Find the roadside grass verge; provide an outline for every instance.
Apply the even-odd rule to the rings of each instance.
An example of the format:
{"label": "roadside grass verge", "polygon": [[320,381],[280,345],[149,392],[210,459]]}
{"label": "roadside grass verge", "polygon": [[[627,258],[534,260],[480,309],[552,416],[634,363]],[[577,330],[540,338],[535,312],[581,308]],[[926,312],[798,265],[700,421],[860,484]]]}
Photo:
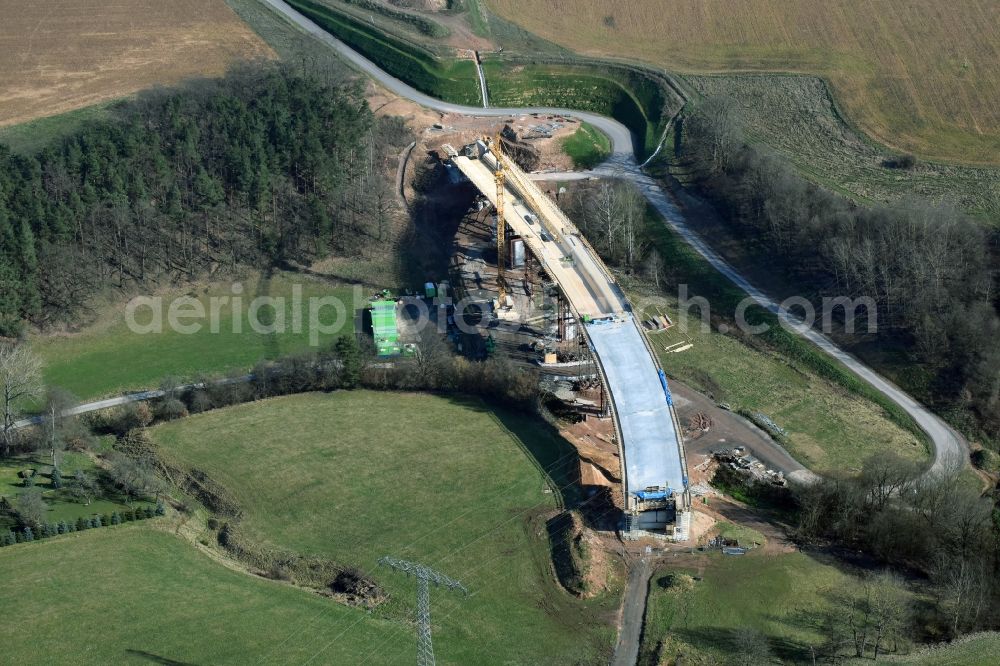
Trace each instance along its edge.
{"label": "roadside grass verge", "polygon": [[576,169],[591,169],[603,162],[611,152],[610,140],[601,132],[584,121],[573,134],[563,139],[561,146],[563,150],[571,159]]}
{"label": "roadside grass verge", "polygon": [[765,636],[774,655],[784,661],[799,663],[808,661],[810,645],[820,646],[828,638],[820,631],[824,617],[837,613],[837,595],[859,588],[861,583],[854,575],[802,553],[766,555],[752,552],[742,556],[710,555],[703,576],[688,593],[665,587],[671,572],[697,574],[693,569],[664,568],[654,574],[650,584],[640,663],[654,663],[654,654],[671,659],[683,653],[685,663],[706,664],[725,662],[737,649],[736,637],[740,629],[754,629]]}
{"label": "roadside grass verge", "polygon": [[391,4],[370,0],[319,0],[324,4],[331,6],[336,6],[350,13],[360,20],[384,22],[394,29],[401,29],[429,39],[442,39],[450,36],[450,30],[445,26],[424,16],[413,13],[404,12],[394,8]]}
{"label": "roadside grass verge", "polygon": [[[491,103],[496,106],[548,106],[590,111],[613,117],[629,127],[639,139],[637,150],[643,156],[656,148],[665,121],[679,109],[679,102],[665,84],[647,72],[621,65],[591,62],[571,58],[556,62],[550,60],[558,56],[534,56],[527,58],[509,55],[483,54],[483,70],[486,77]],[[386,72],[425,93],[446,101],[474,106],[481,104],[478,79],[473,61],[439,55],[434,49],[404,39],[394,31],[390,33],[333,7],[308,0],[290,0],[291,5],[329,32],[375,63]]]}
{"label": "roadside grass verge", "polygon": [[[782,441],[797,460],[816,472],[858,470],[863,459],[876,452],[893,451],[907,459],[929,461],[925,435],[900,408],[794,333],[784,330],[772,314],[757,306],[748,307],[745,318],[749,324],[766,324],[771,328],[763,335],[749,336],[719,333],[718,326],[723,323],[736,333],[735,318],[736,307],[746,296],[667,227],[653,210],[646,219],[652,242],[667,264],[667,287],[658,292],[645,282],[639,297],[666,297],[666,306],[677,325],[665,332],[649,336],[667,374],[683,381],[732,408],[764,413],[788,432]],[[681,320],[676,317],[678,305],[677,289],[679,284],[687,284],[688,298],[705,297],[711,305],[711,330],[704,331],[698,307],[689,309],[687,331],[683,331]],[[664,349],[679,343],[692,343],[691,349],[671,354]]]}
{"label": "roadside grass verge", "polygon": [[[387,588],[391,600],[374,610],[373,619],[386,624],[381,636],[350,661],[357,664],[367,653],[390,663],[400,654],[412,656],[414,585],[408,577],[375,566],[378,558],[387,554],[424,563],[463,582],[472,594],[466,597],[447,591],[432,592],[435,646],[440,660],[452,663],[594,663],[607,659],[615,635],[609,619],[618,607],[617,594],[607,593],[583,602],[562,591],[553,577],[543,517],[559,505],[551,486],[569,484],[578,461],[570,446],[544,423],[473,400],[428,395],[353,391],[277,398],[205,413],[158,426],[151,431],[160,455],[174,465],[197,468],[226,489],[244,510],[239,529],[250,538],[285,549],[362,567]],[[302,636],[310,641],[323,633],[309,629]]]}
{"label": "roadside grass verge", "polygon": [[302,30],[259,0],[225,0],[231,9],[264,41],[272,48],[282,62],[293,66],[304,65],[310,70],[315,72],[322,71],[324,76],[331,80],[348,79],[354,74],[346,62],[341,59],[330,49],[321,43],[318,38]]}
{"label": "roadside grass verge", "polygon": [[[11,584],[0,586],[0,604],[21,610],[7,621],[3,658],[13,664],[38,662],[87,664],[204,663],[233,664],[260,663],[301,663],[318,654],[321,663],[353,663],[366,647],[380,641],[389,624],[304,590],[254,577],[222,566],[176,536],[146,524],[134,523],[53,537],[41,543],[22,544],[0,549],[0,565]],[[411,663],[416,648],[407,636],[406,649],[390,663]]]}
{"label": "roadside grass verge", "polygon": [[527,59],[514,56],[498,56],[486,53],[483,57],[483,69],[489,91],[491,104],[500,107],[549,106],[589,111],[612,117],[628,127],[638,139],[636,149],[640,158],[655,150],[663,128],[674,109],[675,100],[657,81],[638,70],[611,64],[545,62],[544,58]]}
{"label": "roadside grass verge", "polygon": [[[256,275],[242,281],[240,317],[235,317],[231,299],[220,306],[218,332],[213,333],[206,320],[195,334],[182,334],[167,327],[169,305],[174,297],[189,296],[198,300],[209,314],[212,297],[233,297],[233,282],[198,284],[182,291],[162,291],[163,333],[133,333],[126,322],[124,302],[107,307],[92,324],[77,333],[39,335],[30,339],[31,348],[44,360],[43,376],[47,385],[62,387],[82,399],[91,399],[130,390],[158,387],[164,378],[192,379],[202,375],[222,373],[232,370],[249,371],[258,361],[275,358],[309,348],[309,297],[335,296],[344,303],[348,321],[342,331],[353,332],[354,310],[363,306],[354,287],[333,287],[313,279],[289,273],[277,273],[272,276]],[[284,332],[261,333],[250,328],[249,305],[257,295],[283,299]],[[294,331],[293,287],[301,284],[303,310],[301,331]],[[149,323],[152,318],[149,308],[140,308],[136,314],[137,323]],[[275,309],[262,306],[258,317],[264,325]],[[322,321],[330,324],[335,317],[332,308],[323,308]],[[330,344],[338,335],[318,335],[320,346]]]}

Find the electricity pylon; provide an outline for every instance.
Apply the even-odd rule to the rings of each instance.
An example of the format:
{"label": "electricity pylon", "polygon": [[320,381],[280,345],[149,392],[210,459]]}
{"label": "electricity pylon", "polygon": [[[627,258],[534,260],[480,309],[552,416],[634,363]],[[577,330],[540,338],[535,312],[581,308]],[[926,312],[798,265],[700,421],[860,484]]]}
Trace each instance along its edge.
{"label": "electricity pylon", "polygon": [[461,591],[466,596],[469,592],[460,582],[420,564],[385,556],[379,560],[378,564],[387,566],[415,576],[417,580],[417,611],[418,643],[417,666],[434,666],[435,662],[433,651],[431,635],[430,606],[430,594],[429,587],[430,583]]}

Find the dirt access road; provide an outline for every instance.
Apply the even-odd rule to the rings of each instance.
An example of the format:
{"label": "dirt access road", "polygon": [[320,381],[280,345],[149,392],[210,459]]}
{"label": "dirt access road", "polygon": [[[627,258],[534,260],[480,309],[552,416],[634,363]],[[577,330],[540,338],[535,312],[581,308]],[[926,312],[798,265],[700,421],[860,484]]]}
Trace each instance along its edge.
{"label": "dirt access road", "polygon": [[653,572],[653,565],[645,555],[631,562],[622,608],[619,636],[611,666],[634,666],[638,659],[650,578]]}

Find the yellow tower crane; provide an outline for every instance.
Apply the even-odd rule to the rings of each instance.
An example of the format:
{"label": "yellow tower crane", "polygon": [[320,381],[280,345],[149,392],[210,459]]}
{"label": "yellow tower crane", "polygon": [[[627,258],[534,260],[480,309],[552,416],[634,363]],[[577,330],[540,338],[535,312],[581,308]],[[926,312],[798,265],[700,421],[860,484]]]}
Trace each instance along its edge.
{"label": "yellow tower crane", "polygon": [[506,247],[505,238],[506,224],[504,216],[504,198],[505,182],[504,159],[502,155],[501,135],[498,130],[492,143],[492,149],[496,162],[496,169],[494,173],[496,188],[496,207],[497,267],[498,299],[501,308],[505,307],[507,294],[505,272],[506,256]]}

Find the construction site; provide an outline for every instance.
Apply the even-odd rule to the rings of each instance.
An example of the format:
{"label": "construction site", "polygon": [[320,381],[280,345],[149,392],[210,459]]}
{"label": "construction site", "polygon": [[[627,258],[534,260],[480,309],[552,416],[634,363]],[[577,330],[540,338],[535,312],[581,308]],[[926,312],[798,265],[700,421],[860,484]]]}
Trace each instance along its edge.
{"label": "construction site", "polygon": [[558,191],[543,192],[507,153],[512,148],[499,135],[483,137],[459,148],[443,143],[440,153],[453,182],[470,182],[478,195],[457,231],[451,264],[452,286],[457,308],[447,314],[449,335],[462,353],[481,359],[499,350],[517,362],[537,365],[545,391],[557,398],[575,425],[563,434],[580,450],[582,485],[608,488],[622,515],[617,527],[626,540],[649,536],[684,542],[690,537],[691,499],[682,433],[667,380],[644,331],[670,325],[660,318],[640,322],[616,280],[590,244],[557,204]]}

